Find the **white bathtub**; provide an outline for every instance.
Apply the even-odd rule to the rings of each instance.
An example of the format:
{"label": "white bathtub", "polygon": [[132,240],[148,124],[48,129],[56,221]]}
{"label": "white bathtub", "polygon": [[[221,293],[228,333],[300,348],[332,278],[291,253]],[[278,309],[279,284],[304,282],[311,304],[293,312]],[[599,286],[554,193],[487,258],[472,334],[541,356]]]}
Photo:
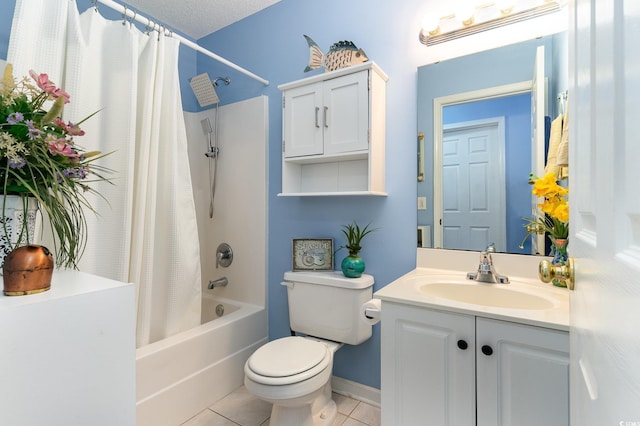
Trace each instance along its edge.
{"label": "white bathtub", "polygon": [[[208,293],[203,296],[203,325],[140,348],[136,352],[136,401],[137,426],[176,426],[182,423],[242,385],[244,376],[243,367],[249,356],[259,347],[267,341],[267,311],[262,307],[214,297]],[[223,305],[225,313],[220,318],[215,313],[217,305]]]}

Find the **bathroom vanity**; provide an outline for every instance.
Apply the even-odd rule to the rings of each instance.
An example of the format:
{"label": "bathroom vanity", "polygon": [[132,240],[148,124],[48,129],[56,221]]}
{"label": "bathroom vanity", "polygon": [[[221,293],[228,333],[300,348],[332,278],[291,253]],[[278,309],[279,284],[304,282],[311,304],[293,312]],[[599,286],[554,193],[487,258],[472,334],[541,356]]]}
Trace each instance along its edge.
{"label": "bathroom vanity", "polygon": [[569,419],[569,295],[567,290],[554,287],[532,278],[517,276],[517,271],[535,274],[540,257],[493,254],[496,270],[510,278],[510,284],[490,284],[468,280],[465,274],[477,268],[478,253],[419,249],[417,268],[375,293],[374,297],[382,299],[382,425],[415,425],[419,424],[492,426],[499,425],[568,425]]}

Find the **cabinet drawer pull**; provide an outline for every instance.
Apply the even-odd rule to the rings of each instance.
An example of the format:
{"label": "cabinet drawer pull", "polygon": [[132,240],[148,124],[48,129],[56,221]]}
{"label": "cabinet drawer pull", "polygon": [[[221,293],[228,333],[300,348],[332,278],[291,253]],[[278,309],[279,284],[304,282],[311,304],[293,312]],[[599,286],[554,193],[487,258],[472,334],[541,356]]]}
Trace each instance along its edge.
{"label": "cabinet drawer pull", "polygon": [[327,119],[328,113],[328,108],[326,105],[324,108],[324,127],[326,128],[330,127],[328,125],[328,117]]}
{"label": "cabinet drawer pull", "polygon": [[460,339],[462,340],[458,340],[457,343],[458,348],[462,350],[466,350],[468,347],[468,343],[464,340]]}
{"label": "cabinet drawer pull", "polygon": [[315,126],[316,128],[320,128],[318,117],[319,113],[319,107],[315,107]]}
{"label": "cabinet drawer pull", "polygon": [[483,345],[481,348],[482,353],[487,356],[491,356],[493,353],[493,349],[488,345]]}

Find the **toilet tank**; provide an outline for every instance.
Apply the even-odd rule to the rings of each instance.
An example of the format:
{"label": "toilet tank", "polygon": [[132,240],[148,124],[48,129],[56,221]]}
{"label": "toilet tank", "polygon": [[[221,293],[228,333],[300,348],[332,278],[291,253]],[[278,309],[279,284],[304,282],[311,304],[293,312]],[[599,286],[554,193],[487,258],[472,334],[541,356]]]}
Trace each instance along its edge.
{"label": "toilet tank", "polygon": [[324,272],[310,271],[301,272],[285,272],[283,284],[287,286],[290,326],[293,331],[321,338],[354,345],[360,344],[372,336],[372,326],[361,319],[362,305],[372,298],[374,280],[371,275],[364,274],[359,278],[347,278],[339,271]]}

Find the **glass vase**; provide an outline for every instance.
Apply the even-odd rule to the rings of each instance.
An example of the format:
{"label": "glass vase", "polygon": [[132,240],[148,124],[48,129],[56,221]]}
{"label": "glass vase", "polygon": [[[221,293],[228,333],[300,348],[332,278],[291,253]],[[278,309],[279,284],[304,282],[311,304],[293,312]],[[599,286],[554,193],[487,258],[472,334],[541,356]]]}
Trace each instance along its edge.
{"label": "glass vase", "polygon": [[[551,255],[553,255],[553,258],[551,262],[552,266],[560,265],[565,266],[568,262],[568,255],[567,251],[568,243],[568,239],[564,238],[551,238],[552,248]],[[561,287],[566,287],[567,285],[565,279],[557,278],[553,278],[552,282],[554,286]]]}
{"label": "glass vase", "polygon": [[34,241],[39,236],[40,228],[40,216],[38,213],[38,204],[36,199],[32,197],[24,197],[20,195],[8,195],[0,194],[0,268],[2,267],[5,257],[14,249],[18,247]]}

